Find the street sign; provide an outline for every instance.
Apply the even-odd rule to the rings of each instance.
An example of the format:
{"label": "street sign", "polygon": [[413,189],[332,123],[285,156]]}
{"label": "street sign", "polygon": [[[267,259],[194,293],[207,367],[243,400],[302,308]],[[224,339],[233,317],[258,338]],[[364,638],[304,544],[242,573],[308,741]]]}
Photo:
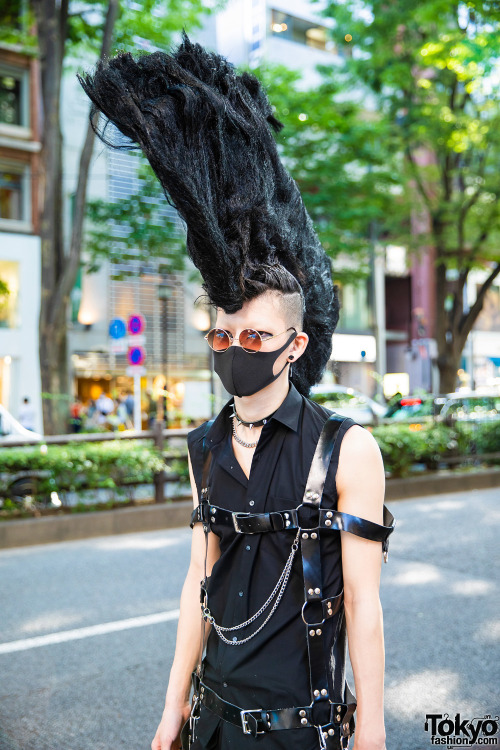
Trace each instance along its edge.
{"label": "street sign", "polygon": [[123,354],[127,353],[127,342],[125,338],[121,338],[119,339],[112,339],[110,343],[110,352],[113,354]]}
{"label": "street sign", "polygon": [[140,346],[133,346],[128,348],[128,361],[130,365],[143,365],[145,361],[146,357],[146,353],[144,349]]}
{"label": "street sign", "polygon": [[146,324],[145,319],[141,314],[135,314],[128,317],[128,330],[129,334],[134,335],[140,334],[144,333]]}
{"label": "street sign", "polygon": [[134,365],[126,367],[126,374],[131,377],[133,377],[137,375],[142,376],[142,375],[146,375],[146,368],[142,366]]}
{"label": "street sign", "polygon": [[125,321],[121,318],[115,318],[110,321],[109,328],[109,336],[113,339],[120,339],[126,335],[126,325]]}
{"label": "street sign", "polygon": [[136,334],[138,335],[129,335],[127,338],[128,347],[129,346],[133,347],[138,346],[144,346],[146,341],[146,339],[145,335],[141,334]]}

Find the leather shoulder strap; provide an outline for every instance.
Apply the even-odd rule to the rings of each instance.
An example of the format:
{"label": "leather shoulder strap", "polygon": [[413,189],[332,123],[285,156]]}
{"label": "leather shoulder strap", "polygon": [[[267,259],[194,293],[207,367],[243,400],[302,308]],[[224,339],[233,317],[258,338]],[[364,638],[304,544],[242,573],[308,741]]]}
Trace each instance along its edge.
{"label": "leather shoulder strap", "polygon": [[310,468],[303,499],[304,504],[319,508],[321,504],[322,496],[329,466],[335,447],[340,435],[344,434],[348,427],[356,423],[350,418],[334,413],[328,417],[324,424],[318,440]]}
{"label": "leather shoulder strap", "polygon": [[208,446],[207,435],[215,419],[215,417],[206,422],[203,437],[203,464],[201,488],[201,494],[198,506],[194,508],[191,514],[190,526],[192,529],[195,523],[205,521],[204,508],[204,502],[206,498],[208,489],[208,475],[212,457],[212,453]]}

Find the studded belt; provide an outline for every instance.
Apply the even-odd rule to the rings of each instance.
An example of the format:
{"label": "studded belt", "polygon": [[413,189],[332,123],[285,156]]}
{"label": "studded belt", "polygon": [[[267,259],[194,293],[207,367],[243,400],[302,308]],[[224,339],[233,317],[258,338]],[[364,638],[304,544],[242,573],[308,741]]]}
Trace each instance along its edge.
{"label": "studded belt", "polygon": [[350,724],[357,704],[331,703],[327,700],[317,702],[312,705],[274,709],[264,709],[260,708],[244,709],[225,700],[220,696],[201,679],[197,673],[193,671],[192,678],[194,690],[193,698],[196,704],[201,704],[224,720],[240,728],[244,734],[255,736],[276,730],[307,728],[314,728],[319,729],[329,738],[335,736],[348,738],[349,734],[353,728]]}

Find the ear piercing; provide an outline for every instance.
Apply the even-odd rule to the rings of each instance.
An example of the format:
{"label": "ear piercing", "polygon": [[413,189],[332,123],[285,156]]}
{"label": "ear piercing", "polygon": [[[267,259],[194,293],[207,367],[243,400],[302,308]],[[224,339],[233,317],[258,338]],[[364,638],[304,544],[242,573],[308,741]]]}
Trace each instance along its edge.
{"label": "ear piercing", "polygon": [[290,360],[294,360],[294,356],[293,355],[289,355],[288,359]]}

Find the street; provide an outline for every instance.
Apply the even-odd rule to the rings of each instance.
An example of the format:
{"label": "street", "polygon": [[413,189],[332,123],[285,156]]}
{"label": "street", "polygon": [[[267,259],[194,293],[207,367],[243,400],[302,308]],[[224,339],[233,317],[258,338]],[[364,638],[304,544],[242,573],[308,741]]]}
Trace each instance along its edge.
{"label": "street", "polygon": [[[0,750],[148,750],[161,716],[175,643],[180,592],[189,562],[191,529],[148,532],[0,551]],[[396,528],[390,539],[388,564],[382,564],[381,598],[384,614],[386,661],[385,713],[388,750],[428,750],[432,745],[424,726],[427,713],[461,715],[461,720],[500,714],[500,629],[498,581],[500,514],[500,488],[386,503],[396,519]]]}

